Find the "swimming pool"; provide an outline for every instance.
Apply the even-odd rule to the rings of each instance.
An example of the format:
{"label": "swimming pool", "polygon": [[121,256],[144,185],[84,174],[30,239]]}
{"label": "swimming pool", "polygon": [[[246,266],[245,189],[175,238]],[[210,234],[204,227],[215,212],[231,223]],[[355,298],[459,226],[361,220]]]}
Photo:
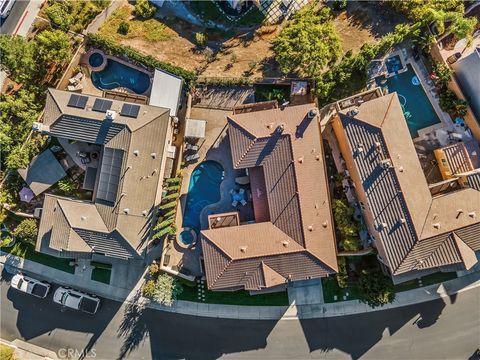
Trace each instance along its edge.
{"label": "swimming pool", "polygon": [[104,61],[104,57],[100,53],[96,52],[89,56],[89,64],[94,68],[98,67],[102,65]]}
{"label": "swimming pool", "polygon": [[387,78],[385,83],[385,77],[380,77],[376,79],[378,86],[387,86],[389,92],[397,92],[412,139],[418,137],[418,130],[440,123],[440,120],[417,78],[415,73],[410,64],[407,64],[407,71]]}
{"label": "swimming pool", "polygon": [[395,73],[403,69],[403,66],[399,55],[395,55],[395,56],[389,58],[385,60],[385,63],[388,73]]}
{"label": "swimming pool", "polygon": [[91,79],[95,87],[96,87],[102,90],[107,90],[114,89],[118,87],[124,87],[129,89],[138,94],[142,94],[146,92],[150,85],[150,76],[144,72],[138,70],[123,64],[112,59],[108,59],[106,68],[97,72],[92,72]]}
{"label": "swimming pool", "polygon": [[[215,203],[220,200],[220,185],[224,177],[224,170],[221,164],[214,161],[208,160],[199,164],[193,171],[191,175],[186,203],[186,208],[183,217],[183,228],[193,228],[197,233],[201,230],[200,215],[201,211],[207,206]],[[189,239],[191,237],[185,237],[185,239]],[[185,241],[182,236],[182,241]]]}

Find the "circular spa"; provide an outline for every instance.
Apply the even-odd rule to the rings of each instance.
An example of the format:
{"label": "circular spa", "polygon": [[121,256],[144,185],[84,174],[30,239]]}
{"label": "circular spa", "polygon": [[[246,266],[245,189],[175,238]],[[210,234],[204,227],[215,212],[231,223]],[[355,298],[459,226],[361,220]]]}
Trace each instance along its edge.
{"label": "circular spa", "polygon": [[107,65],[107,58],[105,54],[102,51],[95,49],[88,54],[88,64],[92,72],[96,72],[104,70]]}

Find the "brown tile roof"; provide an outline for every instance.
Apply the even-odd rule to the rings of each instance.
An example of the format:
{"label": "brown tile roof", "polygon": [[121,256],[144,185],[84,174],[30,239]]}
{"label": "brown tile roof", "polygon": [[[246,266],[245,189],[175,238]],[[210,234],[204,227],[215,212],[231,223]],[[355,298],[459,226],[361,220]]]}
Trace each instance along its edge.
{"label": "brown tile roof", "polygon": [[[228,272],[228,287],[242,286],[248,289],[258,289],[266,286],[260,262],[266,257],[265,264],[284,277],[285,281],[324,276],[337,270],[336,255],[336,248],[323,152],[323,145],[317,115],[309,116],[310,110],[315,109],[314,103],[305,105],[237,114],[228,117],[229,133],[233,163],[235,168],[248,168],[263,172],[269,213],[269,222],[260,223],[232,228],[228,234],[211,230],[203,231],[202,244],[214,243],[232,263],[240,262],[244,265],[231,264],[221,278]],[[211,288],[222,288],[225,284],[217,278],[219,269],[207,268],[207,282]],[[255,268],[255,276],[251,275],[247,284],[241,272],[247,265]],[[209,263],[211,251],[204,252],[205,262]],[[292,270],[292,261],[299,261],[297,270]]]}
{"label": "brown tile roof", "polygon": [[[434,197],[431,194],[425,177],[418,174],[423,174],[397,95],[393,93],[364,103],[357,107],[358,113],[354,115],[347,109],[339,111],[339,118],[335,121],[340,121],[353,158],[354,166],[360,177],[361,183],[356,185],[364,188],[380,241],[384,247],[388,263],[393,273],[398,274],[408,271],[457,263],[463,261],[453,236],[460,229],[472,229],[480,224],[480,192],[472,186]],[[470,240],[466,244],[473,250],[480,250],[480,244]]]}

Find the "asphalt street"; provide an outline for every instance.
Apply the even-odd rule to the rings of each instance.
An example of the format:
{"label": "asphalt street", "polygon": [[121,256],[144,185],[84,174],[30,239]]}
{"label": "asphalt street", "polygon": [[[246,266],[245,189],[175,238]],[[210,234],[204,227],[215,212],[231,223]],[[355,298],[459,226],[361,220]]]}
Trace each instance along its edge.
{"label": "asphalt street", "polygon": [[28,0],[16,0],[14,4],[8,17],[4,19],[0,19],[0,34],[12,34],[14,33],[19,22],[25,10],[28,5]]}
{"label": "asphalt street", "polygon": [[85,358],[108,359],[210,359],[222,357],[234,359],[304,359],[308,358],[345,359],[475,359],[473,354],[480,345],[480,289],[474,289],[451,298],[412,306],[359,315],[315,320],[251,321],[227,320],[186,316],[139,308],[104,299],[98,312],[94,317],[69,310],[62,310],[52,299],[53,290],[46,299],[37,299],[9,288],[8,276],[3,276],[1,286],[1,337],[7,340],[21,339],[56,352],[63,358],[69,352]]}

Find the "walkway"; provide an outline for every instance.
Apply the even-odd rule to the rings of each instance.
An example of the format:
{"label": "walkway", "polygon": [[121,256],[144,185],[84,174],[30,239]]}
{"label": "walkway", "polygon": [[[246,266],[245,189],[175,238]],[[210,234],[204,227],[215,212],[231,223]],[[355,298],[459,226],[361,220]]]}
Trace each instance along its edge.
{"label": "walkway", "polygon": [[127,3],[126,1],[120,0],[114,0],[116,1],[111,1],[109,6],[106,8],[99,14],[97,16],[87,27],[85,31],[85,33],[94,33],[98,32],[99,29],[107,19],[115,10]]}
{"label": "walkway", "polygon": [[323,318],[373,312],[380,310],[396,308],[443,298],[450,297],[457,293],[466,291],[480,286],[480,270],[443,283],[424,287],[396,294],[396,302],[377,308],[372,308],[358,300],[354,300],[325,304],[316,304],[281,306],[244,306],[198,303],[186,301],[177,301],[170,307],[163,306],[158,304],[148,303],[146,299],[138,296],[140,288],[143,282],[143,276],[139,276],[137,284],[130,289],[101,284],[93,281],[82,281],[80,274],[71,275],[28,260],[22,259],[8,254],[0,253],[0,263],[10,267],[10,271],[16,269],[33,274],[40,278],[53,282],[73,286],[111,299],[128,303],[145,303],[148,308],[169,312],[188,315],[221,318],[259,320],[285,320]]}

